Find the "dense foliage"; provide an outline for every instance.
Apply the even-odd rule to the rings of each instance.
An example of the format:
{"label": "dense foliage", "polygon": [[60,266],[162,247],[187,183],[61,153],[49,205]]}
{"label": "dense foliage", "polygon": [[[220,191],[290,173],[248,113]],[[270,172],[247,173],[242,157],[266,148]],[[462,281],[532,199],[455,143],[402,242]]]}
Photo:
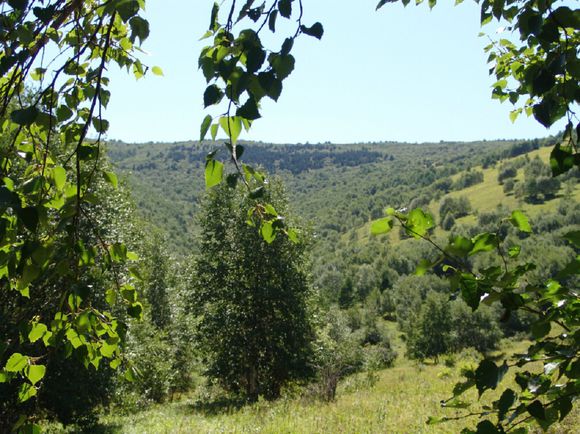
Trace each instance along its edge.
{"label": "dense foliage", "polygon": [[[472,195],[468,203],[453,191],[478,188],[486,184],[486,171],[502,158],[523,154],[540,146],[536,140],[504,146],[483,143],[462,147],[451,144],[421,145],[421,159],[414,148],[386,144],[337,148],[332,145],[292,147],[253,146],[239,142],[240,134],[259,118],[263,98],[278,100],[296,61],[292,54],[295,39],[302,34],[322,38],[322,24],[305,25],[302,0],[226,2],[226,18],[215,3],[199,65],[208,85],[203,96],[205,107],[222,106],[221,115],[202,120],[201,139],[222,129],[228,137],[222,155],[207,143],[188,156],[182,144],[169,150],[163,163],[151,154],[139,160],[136,147],[116,147],[116,160],[149,177],[163,164],[175,172],[200,169],[209,190],[207,202],[200,201],[202,186],[191,191],[189,180],[171,187],[169,198],[138,189],[138,200],[154,198],[149,217],[178,236],[194,213],[193,202],[202,204],[194,270],[170,258],[158,239],[139,244],[127,202],[116,191],[119,181],[103,161],[101,138],[109,124],[101,115],[109,100],[107,67],[112,62],[140,77],[149,70],[133,53],[149,33],[149,24],[140,16],[145,0],[76,1],[7,1],[1,2],[0,107],[0,430],[38,431],[33,423],[43,415],[84,425],[94,422],[91,412],[120,392],[122,402],[136,391],[136,404],[161,400],[192,385],[191,331],[205,362],[201,370],[230,390],[250,397],[278,397],[282,386],[314,369],[322,397],[333,400],[338,380],[349,372],[391,366],[394,356],[382,319],[395,319],[405,336],[409,355],[423,360],[473,344],[482,352],[494,347],[500,334],[530,333],[534,343],[525,354],[516,356],[518,391],[506,388],[491,409],[466,415],[483,417],[476,432],[523,432],[522,424],[532,418],[544,428],[567,416],[578,394],[578,208],[574,200],[579,161],[573,105],[578,103],[578,11],[553,0],[481,1],[481,24],[497,19],[517,36],[495,40],[486,48],[495,78],[492,97],[515,104],[512,120],[525,111],[547,127],[566,117],[565,134],[553,141],[549,168],[539,160],[509,161],[510,168],[492,177],[503,182],[506,202],[543,206],[532,221],[540,233],[532,237],[530,224],[523,212],[502,208],[478,213],[476,227],[465,213],[479,210]],[[261,165],[285,175],[305,215],[316,222],[315,280],[326,325],[311,323],[305,232],[296,228]],[[480,394],[497,387],[511,366],[484,359],[455,390],[446,407],[467,407],[459,395],[475,386]],[[400,232],[388,234],[397,247],[389,250],[356,231],[372,221],[371,233],[387,234],[398,221]],[[276,33],[279,18],[296,24],[288,36]],[[113,372],[123,366],[132,387],[119,384]],[[166,225],[163,205],[176,199],[167,209],[180,211]],[[139,266],[129,263],[138,259],[126,246],[133,243],[144,258]],[[432,249],[413,247],[407,238],[423,238]],[[449,296],[461,296],[449,312],[444,305]],[[437,205],[443,232],[434,232]],[[385,202],[397,206],[382,217]],[[451,281],[451,291],[443,286],[441,277]],[[481,163],[482,168],[452,175]],[[127,317],[145,318],[135,325]],[[478,313],[468,317],[466,305]],[[422,276],[430,269],[439,277]],[[528,366],[539,361],[541,371]],[[97,139],[86,140],[92,130]],[[75,384],[62,384],[72,376]]]}
{"label": "dense foliage", "polygon": [[[200,218],[201,234],[199,254],[196,258],[190,296],[191,311],[196,317],[195,344],[200,350],[206,375],[216,380],[227,389],[253,401],[261,395],[271,399],[279,397],[281,389],[289,380],[303,378],[308,375],[313,334],[312,317],[309,306],[312,291],[309,282],[306,252],[308,237],[304,231],[300,231],[300,241],[264,234],[264,225],[259,233],[255,222],[262,218],[246,211],[256,206],[256,199],[246,199],[241,189],[230,189],[225,187],[210,190]],[[268,208],[261,208],[258,212],[271,213],[288,210],[280,185],[275,183],[264,193],[271,204]]]}
{"label": "dense foliage", "polygon": [[[138,77],[147,69],[133,55],[134,44],[148,37],[148,23],[138,15],[145,2],[117,1],[2,1],[0,11],[2,51],[0,55],[0,88],[1,246],[0,269],[2,308],[2,328],[0,338],[0,379],[2,394],[0,430],[24,428],[26,417],[19,419],[17,414],[34,412],[28,400],[36,395],[46,376],[48,382],[55,378],[48,370],[55,368],[54,357],[78,359],[85,368],[107,365],[113,370],[123,364],[121,349],[126,330],[120,306],[126,305],[129,316],[140,317],[142,312],[131,277],[123,264],[137,258],[128,252],[119,233],[108,231],[108,220],[124,216],[111,205],[107,212],[99,213],[102,188],[96,180],[103,178],[113,186],[117,185],[117,177],[102,165],[101,135],[107,131],[108,122],[100,116],[110,97],[105,69],[109,61],[134,70]],[[91,128],[96,132],[97,140],[85,140]],[[67,361],[69,371],[77,366]]]}

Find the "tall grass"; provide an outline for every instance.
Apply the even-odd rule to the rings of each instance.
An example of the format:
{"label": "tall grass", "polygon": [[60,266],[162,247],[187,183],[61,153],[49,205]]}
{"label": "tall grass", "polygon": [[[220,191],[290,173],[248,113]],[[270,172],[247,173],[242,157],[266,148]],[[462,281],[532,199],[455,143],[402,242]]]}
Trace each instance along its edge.
{"label": "tall grass", "polygon": [[[476,359],[469,352],[447,359],[455,366],[420,364],[400,358],[395,367],[372,375],[360,374],[349,377],[340,384],[336,402],[325,403],[300,396],[288,396],[276,402],[260,401],[254,404],[240,407],[226,404],[201,402],[193,396],[179,401],[156,406],[146,411],[123,416],[112,414],[102,417],[102,432],[119,433],[324,433],[458,433],[466,426],[475,427],[477,419],[457,420],[437,425],[427,426],[426,421],[429,416],[456,416],[466,413],[458,410],[447,409],[440,407],[440,401],[449,397],[453,386],[461,378],[460,369],[468,365],[476,365]],[[576,408],[563,423],[555,425],[550,432],[557,433],[577,433],[580,426],[580,411]],[[485,394],[481,401],[471,409],[476,411],[501,392],[493,391]],[[521,343],[507,350],[522,350],[525,345]],[[474,390],[467,395],[471,400],[478,401]],[[518,386],[509,378],[515,391]]]}

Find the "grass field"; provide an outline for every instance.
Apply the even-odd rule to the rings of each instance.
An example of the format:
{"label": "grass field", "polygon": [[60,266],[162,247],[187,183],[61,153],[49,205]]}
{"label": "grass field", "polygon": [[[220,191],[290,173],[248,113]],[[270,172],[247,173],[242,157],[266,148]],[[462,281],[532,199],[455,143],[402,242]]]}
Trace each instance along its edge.
{"label": "grass field", "polygon": [[[335,403],[325,403],[307,397],[307,393],[295,392],[276,402],[260,401],[254,404],[240,407],[200,401],[199,395],[187,396],[173,402],[157,405],[147,410],[126,415],[112,414],[102,417],[101,424],[95,432],[110,433],[160,434],[165,433],[365,433],[459,433],[465,426],[474,427],[477,419],[456,420],[436,425],[426,425],[428,416],[442,416],[453,417],[466,413],[456,410],[442,408],[439,403],[450,396],[453,385],[461,379],[460,368],[468,366],[476,366],[476,358],[468,352],[456,357],[454,368],[442,364],[419,364],[400,357],[394,367],[371,374],[358,374],[341,381]],[[552,427],[550,433],[576,433],[580,424],[580,411],[576,408],[563,422]],[[528,343],[504,344],[502,352],[498,352],[498,357],[508,352],[523,351]],[[499,391],[485,392],[482,401],[469,410],[480,410],[482,405],[499,396]],[[518,390],[512,379],[508,378],[504,383]],[[476,402],[476,393],[474,389],[466,395]],[[58,426],[50,431],[59,432]]]}

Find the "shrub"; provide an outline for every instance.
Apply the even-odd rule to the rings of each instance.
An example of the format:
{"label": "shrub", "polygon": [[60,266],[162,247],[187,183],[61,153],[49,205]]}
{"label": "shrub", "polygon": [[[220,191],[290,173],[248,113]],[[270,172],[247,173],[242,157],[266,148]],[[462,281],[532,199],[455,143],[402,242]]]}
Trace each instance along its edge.
{"label": "shrub", "polygon": [[325,401],[331,401],[335,399],[337,386],[340,379],[349,374],[358,371],[363,365],[364,359],[362,348],[359,341],[348,325],[346,316],[338,309],[332,308],[325,314],[324,325],[317,330],[317,337],[314,344],[315,352],[316,381],[315,390],[318,398]]}
{"label": "shrub", "polygon": [[460,190],[483,182],[484,178],[483,172],[479,171],[473,171],[469,170],[469,171],[462,173],[460,177],[453,183],[453,190]]}
{"label": "shrub", "polygon": [[446,197],[441,201],[440,205],[439,212],[441,219],[445,219],[445,218],[449,213],[455,218],[462,217],[468,215],[471,211],[471,205],[469,201],[466,197],[462,196],[458,198]]}
{"label": "shrub", "polygon": [[506,164],[501,166],[499,171],[497,180],[501,184],[506,180],[517,176],[517,169],[512,165],[511,165]]}

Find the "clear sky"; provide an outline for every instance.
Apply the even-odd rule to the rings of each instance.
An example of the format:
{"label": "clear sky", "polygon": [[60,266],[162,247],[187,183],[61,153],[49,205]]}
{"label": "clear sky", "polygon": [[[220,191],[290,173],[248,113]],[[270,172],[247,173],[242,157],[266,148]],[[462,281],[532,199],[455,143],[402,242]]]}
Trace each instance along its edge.
{"label": "clear sky", "polygon": [[[532,118],[521,117],[513,125],[509,119],[511,104],[491,100],[491,86],[495,80],[489,75],[483,48],[488,41],[479,35],[479,5],[469,1],[454,8],[451,0],[442,3],[430,11],[427,5],[403,7],[399,4],[389,4],[375,13],[376,0],[303,0],[305,7],[304,23],[310,24],[320,20],[326,29],[322,41],[302,35],[295,45],[296,69],[284,83],[284,90],[277,104],[265,97],[261,111],[263,118],[256,121],[250,132],[240,138],[278,143],[396,141],[418,142],[541,137],[564,128],[560,123],[548,131]],[[152,75],[137,81],[125,72],[110,70],[112,98],[106,114],[112,125],[107,138],[133,142],[197,140],[199,136],[199,126],[205,114],[202,97],[206,82],[197,67],[198,54],[207,41],[197,41],[208,27],[212,0],[148,0],[146,16],[151,24],[151,36],[142,47],[149,53],[142,58],[145,64],[162,66],[165,76],[160,77]],[[497,24],[491,22],[483,30],[494,33]]]}

